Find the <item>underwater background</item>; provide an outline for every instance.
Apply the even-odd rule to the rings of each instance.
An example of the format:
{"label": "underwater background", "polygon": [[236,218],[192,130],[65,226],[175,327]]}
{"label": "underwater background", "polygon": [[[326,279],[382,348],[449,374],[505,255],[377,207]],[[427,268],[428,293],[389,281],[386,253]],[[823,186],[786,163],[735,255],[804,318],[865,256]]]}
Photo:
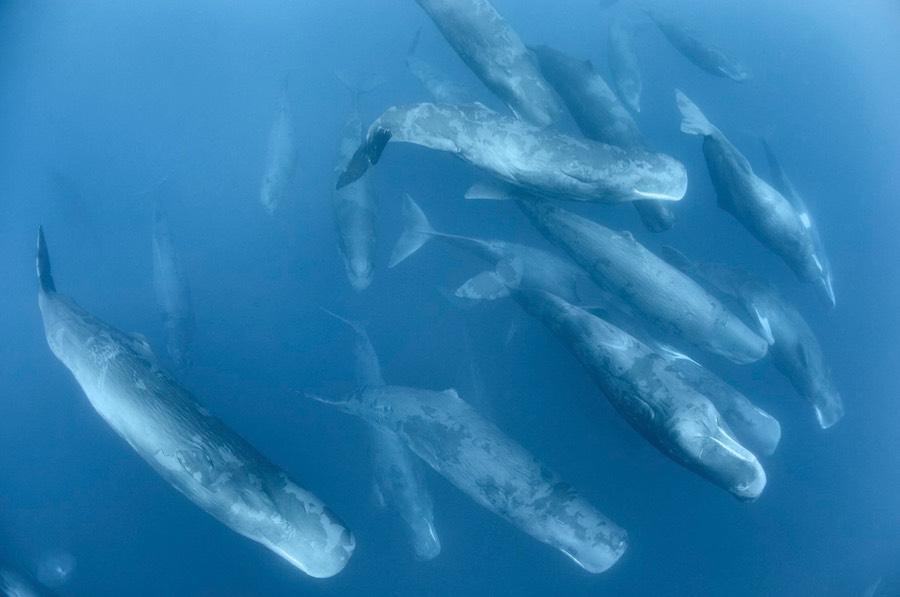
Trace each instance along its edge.
{"label": "underwater background", "polygon": [[[392,144],[370,175],[380,203],[375,281],[361,294],[350,289],[336,245],[331,203],[338,139],[353,98],[334,72],[375,73],[385,83],[359,99],[366,125],[390,105],[429,100],[403,61],[419,28],[418,54],[474,89],[490,107],[501,107],[458,58],[414,1],[121,2],[1,0],[0,20],[0,559],[34,575],[51,557],[78,561],[55,590],[61,595],[862,595],[880,581],[877,595],[900,595],[900,340],[900,205],[900,6],[891,0],[856,3],[700,1],[681,3],[679,13],[748,65],[754,77],[741,85],[700,72],[651,28],[638,32],[645,93],[638,121],[651,144],[685,163],[691,180],[673,229],[658,235],[646,232],[629,206],[565,203],[566,208],[633,235],[652,249],[672,244],[693,257],[737,263],[776,283],[814,328],[844,401],[846,417],[831,429],[820,430],[809,408],[767,361],[739,367],[716,360],[717,372],[781,421],[782,441],[774,455],[763,459],[769,483],[757,502],[742,503],[665,458],[626,425],[562,344],[509,300],[468,306],[445,295],[486,266],[469,254],[433,242],[395,269],[386,264],[401,227],[400,197],[409,192],[439,230],[550,247],[511,202],[463,200],[477,173],[458,159],[410,145]],[[36,299],[34,248],[38,224],[47,234],[58,289],[119,330],[143,333],[159,354],[165,344],[151,273],[151,189],[169,173],[158,189],[185,260],[197,321],[193,369],[181,378],[203,404],[332,507],[356,534],[357,550],[344,571],[331,579],[315,580],[205,514],[160,479],[96,414],[73,379],[47,348]],[[322,308],[365,322],[389,383],[441,390],[452,387],[629,532],[629,550],[611,570],[594,576],[471,501],[432,470],[425,470],[443,546],[439,558],[415,562],[397,515],[374,504],[365,424],[303,396],[302,391],[352,388],[352,358],[346,333]],[[765,133],[814,214],[832,259],[837,306],[829,310],[730,216],[718,209],[697,138],[681,134],[673,89],[686,91],[765,177],[765,158],[757,138]],[[604,76],[607,21],[613,12],[629,10],[624,0],[605,10],[589,1],[493,0],[526,43],[547,43],[593,63]],[[298,163],[291,190],[271,216],[258,204],[267,138],[286,71],[298,143]],[[569,118],[559,127],[578,132]]]}

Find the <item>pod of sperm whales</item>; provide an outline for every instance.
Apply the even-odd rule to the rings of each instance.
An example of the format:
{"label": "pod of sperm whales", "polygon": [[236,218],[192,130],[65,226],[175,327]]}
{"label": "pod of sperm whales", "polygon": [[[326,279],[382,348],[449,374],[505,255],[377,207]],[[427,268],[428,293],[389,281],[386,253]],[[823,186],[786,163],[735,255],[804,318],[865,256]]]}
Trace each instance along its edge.
{"label": "pod of sperm whales", "polygon": [[458,104],[474,103],[474,93],[463,85],[450,79],[442,72],[430,63],[415,54],[419,42],[420,32],[418,30],[407,53],[405,61],[408,69],[429,93],[434,101],[439,103]]}
{"label": "pod of sperm whales", "polygon": [[[357,292],[364,290],[371,284],[374,276],[374,255],[376,247],[376,224],[378,208],[369,177],[364,175],[353,183],[332,192],[332,208],[339,249],[350,286]],[[367,84],[339,76],[342,82],[350,91],[353,97],[350,109],[341,134],[337,161],[334,168],[335,180],[346,167],[363,137],[363,128],[358,109],[359,96],[373,88],[377,83]]]}
{"label": "pod of sperm whales", "polygon": [[634,24],[630,19],[621,15],[616,15],[610,21],[608,34],[607,57],[613,84],[622,102],[635,112],[641,112],[640,103],[643,81],[639,64],[634,48]]}
{"label": "pod of sperm whales", "polygon": [[[410,541],[417,559],[424,561],[437,557],[442,549],[434,524],[433,505],[431,496],[419,470],[419,464],[400,438],[394,433],[376,425],[370,425],[372,461],[376,494],[383,505],[395,509],[407,526]],[[365,387],[380,387],[385,385],[377,355],[363,326],[328,312],[351,328],[354,335],[354,349],[355,377],[358,384]]]}
{"label": "pod of sperm whales", "polygon": [[753,362],[763,357],[767,350],[767,342],[748,328],[717,299],[686,275],[649,251],[627,232],[617,233],[594,222],[541,200],[523,199],[517,201],[520,208],[542,234],[581,266],[595,283],[616,295],[653,325],[694,345],[739,363]]}
{"label": "pod of sperm whales", "polygon": [[485,272],[463,285],[457,292],[460,297],[491,299],[511,295],[531,315],[540,321],[564,343],[585,368],[610,402],[632,427],[665,455],[741,500],[755,500],[766,485],[765,471],[753,454],[737,442],[710,400],[695,390],[669,362],[647,346],[617,327],[545,291],[519,287],[521,272],[516,262],[502,262],[495,272]]}
{"label": "pod of sperm whales", "polygon": [[441,32],[449,44],[466,64],[498,98],[502,100],[517,117],[539,127],[546,127],[556,122],[562,114],[562,109],[548,84],[544,81],[519,37],[488,0],[417,0]]}
{"label": "pod of sperm whales", "polygon": [[281,89],[278,112],[269,132],[263,178],[260,193],[260,200],[266,212],[271,216],[287,192],[295,171],[297,158],[296,134],[290,107],[290,101],[288,83],[290,74],[286,74]]}
{"label": "pod of sperm whales", "polygon": [[198,506],[235,531],[267,547],[313,577],[331,577],[342,570],[356,547],[353,535],[321,500],[298,484],[202,406],[161,367],[144,339],[127,335],[97,319],[55,289],[47,248],[42,231],[38,232],[37,271],[40,284],[39,301],[46,337],[53,354],[68,368],[97,412],[156,472]]}
{"label": "pod of sperm whales", "polygon": [[680,200],[686,192],[688,174],[681,163],[667,155],[643,152],[631,152],[593,141],[574,138],[552,130],[541,129],[477,105],[456,106],[444,104],[421,103],[388,108],[369,128],[366,140],[356,152],[337,182],[338,188],[357,180],[371,164],[376,164],[388,141],[406,142],[451,153],[496,178],[540,195],[589,201],[616,202],[649,199]]}
{"label": "pod of sperm whales", "polygon": [[154,195],[152,236],[153,280],[157,303],[163,315],[163,322],[166,339],[166,347],[168,355],[176,369],[183,372],[192,365],[192,347],[196,326],[189,286],[183,260],[170,228],[166,214],[157,195]]}
{"label": "pod of sperm whales", "polygon": [[756,321],[760,330],[770,338],[772,344],[769,351],[773,364],[780,372],[787,377],[800,395],[813,406],[818,422],[822,428],[831,427],[842,418],[844,411],[841,397],[832,379],[821,348],[811,328],[799,312],[783,298],[773,285],[739,268],[715,262],[692,262],[685,256],[671,247],[665,247],[665,256],[670,262],[702,279],[721,292],[729,296],[742,306],[751,320]]}
{"label": "pod of sperm whales", "polygon": [[577,280],[581,273],[580,269],[568,259],[540,249],[511,242],[496,240],[484,240],[438,232],[432,227],[424,213],[408,194],[404,196],[402,211],[404,230],[395,247],[388,267],[393,267],[421,248],[425,243],[434,238],[474,254],[492,265],[504,259],[519,259],[523,267],[523,285],[552,291],[571,300],[578,301]]}
{"label": "pod of sperm whales", "polygon": [[743,82],[750,78],[750,74],[743,64],[724,53],[721,49],[699,37],[697,33],[671,15],[645,6],[644,10],[675,49],[699,68],[713,75],[730,79],[737,82]]}
{"label": "pod of sperm whales", "polygon": [[831,265],[817,226],[811,216],[805,203],[791,182],[767,140],[763,137],[761,141],[767,158],[770,174],[774,186],[783,196],[789,200],[798,214],[804,226],[808,227],[814,248],[815,256],[822,270],[821,276],[815,280],[815,287],[821,299],[833,308],[837,304],[833,287],[833,277]]}
{"label": "pod of sperm whales", "polygon": [[[620,147],[629,151],[649,151],[648,147],[634,119],[590,62],[578,60],[551,47],[544,45],[532,48],[540,66],[541,72],[559,94],[582,133],[588,139]],[[645,227],[652,232],[662,232],[671,228],[674,223],[674,216],[665,203],[657,200],[640,200],[633,203]]]}
{"label": "pod of sperm whales", "polygon": [[560,550],[588,572],[597,573],[605,571],[619,559],[627,547],[627,534],[590,504],[555,473],[524,448],[479,414],[452,390],[440,392],[406,387],[383,386],[363,388],[340,398],[315,398],[397,434],[415,454],[478,504],[513,524],[529,535]]}
{"label": "pod of sperm whales", "polygon": [[823,268],[816,256],[810,229],[787,199],[754,173],[748,161],[681,91],[676,91],[677,104],[682,116],[681,129],[684,133],[703,136],[703,151],[711,179],[717,194],[718,205],[737,219],[762,244],[781,258],[794,272],[801,281],[814,282],[823,276]]}

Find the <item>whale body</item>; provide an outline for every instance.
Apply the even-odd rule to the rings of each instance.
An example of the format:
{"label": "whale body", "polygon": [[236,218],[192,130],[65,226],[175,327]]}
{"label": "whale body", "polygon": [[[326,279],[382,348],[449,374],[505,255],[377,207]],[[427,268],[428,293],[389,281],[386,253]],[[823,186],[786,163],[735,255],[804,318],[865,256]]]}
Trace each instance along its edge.
{"label": "whale body", "polygon": [[356,540],[340,519],[316,496],[305,489],[197,402],[195,398],[161,367],[143,337],[127,335],[91,315],[71,299],[57,292],[50,270],[49,254],[41,230],[38,238],[37,267],[40,284],[39,303],[47,341],[53,354],[69,369],[96,411],[159,475],[199,507],[235,531],[267,547],[309,575],[321,578],[333,576],[343,569],[354,551]]}

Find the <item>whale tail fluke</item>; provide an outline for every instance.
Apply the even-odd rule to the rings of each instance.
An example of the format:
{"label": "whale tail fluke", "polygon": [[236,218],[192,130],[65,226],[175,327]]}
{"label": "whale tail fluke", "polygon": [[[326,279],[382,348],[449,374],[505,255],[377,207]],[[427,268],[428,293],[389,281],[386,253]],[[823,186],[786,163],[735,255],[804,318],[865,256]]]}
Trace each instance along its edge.
{"label": "whale tail fluke", "polygon": [[696,104],[694,104],[682,91],[675,89],[677,106],[682,116],[681,131],[688,134],[706,136],[711,134],[715,131],[715,127],[711,124]]}
{"label": "whale tail fluke", "polygon": [[404,194],[402,209],[401,213],[404,229],[395,246],[387,267],[392,268],[420,249],[436,232],[419,206],[414,201],[409,194]]}
{"label": "whale tail fluke", "polygon": [[36,261],[37,275],[43,292],[55,292],[55,284],[51,274],[51,268],[49,255],[42,227],[41,225],[38,232]]}
{"label": "whale tail fluke", "polygon": [[342,188],[361,178],[370,165],[376,165],[385,147],[392,137],[391,130],[379,127],[356,151],[347,165],[346,169],[338,177],[336,189]]}
{"label": "whale tail fluke", "polygon": [[508,297],[519,287],[522,278],[523,266],[521,259],[516,258],[512,259],[505,259],[498,262],[495,270],[482,272],[467,281],[456,290],[456,297],[481,300],[493,300]]}
{"label": "whale tail fluke", "polygon": [[341,83],[349,91],[357,98],[362,95],[369,93],[382,86],[387,82],[384,76],[373,73],[352,73],[345,71],[335,71],[335,76]]}

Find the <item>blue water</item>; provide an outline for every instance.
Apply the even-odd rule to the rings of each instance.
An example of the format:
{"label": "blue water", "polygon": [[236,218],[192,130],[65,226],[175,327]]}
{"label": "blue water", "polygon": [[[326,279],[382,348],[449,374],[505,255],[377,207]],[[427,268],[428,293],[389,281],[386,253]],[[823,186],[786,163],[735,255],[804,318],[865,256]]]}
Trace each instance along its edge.
{"label": "blue water", "polygon": [[[440,230],[547,245],[511,204],[462,200],[476,173],[454,158],[413,146],[391,145],[372,174],[381,205],[376,281],[360,295],[350,290],[336,249],[330,203],[337,140],[351,97],[332,74],[337,70],[378,73],[388,82],[360,100],[365,123],[391,105],[428,99],[402,61],[417,28],[423,27],[418,53],[497,104],[466,69],[415,2],[81,2],[0,2],[0,502],[0,557],[35,575],[48,554],[71,553],[78,561],[60,595],[861,595],[876,581],[900,576],[900,406],[896,373],[900,331],[900,252],[897,245],[900,138],[900,7],[890,0],[833,8],[814,2],[692,2],[683,9],[700,28],[748,65],[755,77],[741,85],[700,72],[651,28],[639,32],[645,91],[639,124],[656,148],[682,159],[690,174],[690,192],[676,208],[677,227],[659,237],[643,231],[633,210],[591,204],[570,207],[615,228],[627,228],[652,249],[669,243],[696,257],[736,262],[776,282],[815,328],[844,400],[847,416],[831,430],[820,430],[809,408],[769,363],[721,368],[719,372],[780,420],[784,436],[776,454],[763,460],[769,482],[760,500],[745,505],[662,456],[622,421],[563,345],[510,301],[461,309],[441,296],[485,267],[472,256],[433,243],[393,270],[385,266],[399,231],[400,194],[410,192]],[[72,377],[47,347],[37,305],[33,255],[37,225],[45,226],[58,289],[120,330],[142,332],[161,355],[165,341],[152,290],[149,187],[172,170],[160,191],[185,257],[198,321],[195,365],[184,381],[206,406],[328,503],[354,531],[359,546],[344,572],[328,580],[313,580],[267,550],[224,527],[171,489],[97,416]],[[366,429],[358,420],[301,397],[296,390],[344,388],[352,379],[349,345],[320,306],[365,321],[389,383],[440,389],[458,385],[468,327],[497,425],[561,474],[630,534],[629,550],[610,571],[594,576],[475,504],[437,474],[427,470],[443,551],[435,561],[415,563],[397,515],[377,509],[372,500]],[[786,169],[817,218],[833,264],[838,305],[830,311],[716,204],[697,138],[680,134],[672,90],[678,86],[691,96],[763,174],[766,165],[755,135],[768,131]],[[593,62],[605,74],[606,14],[591,2],[494,1],[527,43],[548,43]],[[257,200],[268,132],[287,68],[299,144],[299,164],[290,195],[270,218]]]}

